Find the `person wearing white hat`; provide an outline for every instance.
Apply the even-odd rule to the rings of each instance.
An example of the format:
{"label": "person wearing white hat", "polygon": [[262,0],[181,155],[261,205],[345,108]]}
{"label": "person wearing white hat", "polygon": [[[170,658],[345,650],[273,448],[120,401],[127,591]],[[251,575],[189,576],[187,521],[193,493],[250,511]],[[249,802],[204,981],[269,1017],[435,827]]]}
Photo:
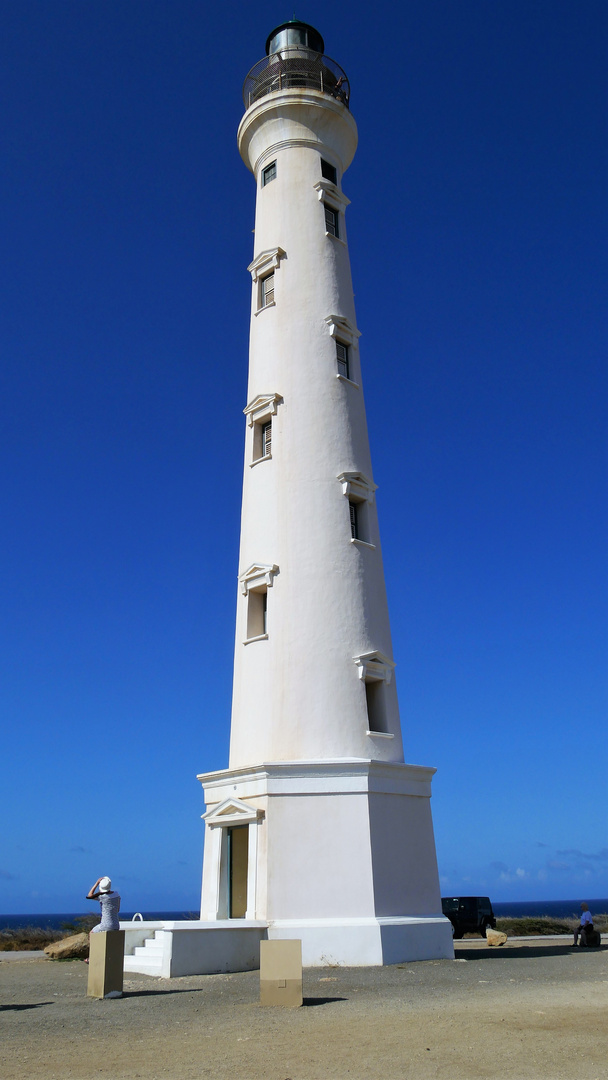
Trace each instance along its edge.
{"label": "person wearing white hat", "polygon": [[109,877],[105,876],[98,878],[87,894],[86,899],[97,900],[101,903],[101,922],[92,929],[90,933],[120,929],[119,916],[120,902],[121,898],[118,892],[112,890],[112,883]]}

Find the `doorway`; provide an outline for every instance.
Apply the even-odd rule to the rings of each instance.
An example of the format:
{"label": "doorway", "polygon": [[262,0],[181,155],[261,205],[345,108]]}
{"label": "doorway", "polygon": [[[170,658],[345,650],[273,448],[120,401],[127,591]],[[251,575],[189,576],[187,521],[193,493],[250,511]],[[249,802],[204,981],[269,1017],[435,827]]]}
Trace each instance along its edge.
{"label": "doorway", "polygon": [[245,919],[247,907],[248,850],[249,825],[242,825],[229,828],[228,833],[229,900],[229,919]]}

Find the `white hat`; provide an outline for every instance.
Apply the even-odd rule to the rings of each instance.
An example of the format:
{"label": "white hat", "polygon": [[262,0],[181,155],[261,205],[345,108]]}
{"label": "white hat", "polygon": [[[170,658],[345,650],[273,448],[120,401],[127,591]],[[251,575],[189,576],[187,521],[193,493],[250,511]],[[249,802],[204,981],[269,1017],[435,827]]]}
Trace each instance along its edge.
{"label": "white hat", "polygon": [[99,885],[99,890],[103,893],[110,892],[112,887],[111,879],[106,876],[100,880]]}

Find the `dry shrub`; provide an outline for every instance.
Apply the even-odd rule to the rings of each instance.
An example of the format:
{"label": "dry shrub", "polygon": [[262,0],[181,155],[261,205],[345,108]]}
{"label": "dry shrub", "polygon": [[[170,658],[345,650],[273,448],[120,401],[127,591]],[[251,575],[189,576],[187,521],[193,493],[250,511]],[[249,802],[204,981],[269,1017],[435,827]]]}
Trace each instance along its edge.
{"label": "dry shrub", "polygon": [[97,912],[77,917],[71,922],[66,922],[62,923],[62,937],[69,936],[80,933],[89,933],[95,925],[98,925],[100,921],[100,912]]}
{"label": "dry shrub", "polygon": [[101,920],[98,913],[78,917],[72,922],[63,923],[61,929],[46,928],[29,925],[13,928],[5,928],[0,931],[0,951],[22,951],[43,950],[47,945],[72,935],[84,932],[88,933]]}
{"label": "dry shrub", "polygon": [[[508,934],[509,937],[514,937],[573,934],[579,923],[579,918],[557,918],[550,916],[533,916],[520,918],[503,917],[497,919],[497,929]],[[594,928],[601,932],[608,932],[608,913],[593,914]]]}
{"label": "dry shrub", "polygon": [[60,930],[31,926],[7,928],[0,931],[0,951],[19,951],[42,950],[49,944],[61,939],[65,934]]}

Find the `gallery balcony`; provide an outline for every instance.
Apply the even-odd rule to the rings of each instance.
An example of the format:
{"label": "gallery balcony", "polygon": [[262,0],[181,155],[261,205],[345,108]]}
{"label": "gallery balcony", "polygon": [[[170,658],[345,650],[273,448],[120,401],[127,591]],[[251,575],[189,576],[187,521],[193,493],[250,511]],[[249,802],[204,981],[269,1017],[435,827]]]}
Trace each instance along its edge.
{"label": "gallery balcony", "polygon": [[273,53],[259,61],[250,71],[245,80],[243,90],[243,101],[247,109],[259,99],[271,93],[298,88],[310,88],[315,89],[349,106],[350,87],[347,76],[341,67],[329,57],[302,47],[295,46],[282,48],[280,52]]}

